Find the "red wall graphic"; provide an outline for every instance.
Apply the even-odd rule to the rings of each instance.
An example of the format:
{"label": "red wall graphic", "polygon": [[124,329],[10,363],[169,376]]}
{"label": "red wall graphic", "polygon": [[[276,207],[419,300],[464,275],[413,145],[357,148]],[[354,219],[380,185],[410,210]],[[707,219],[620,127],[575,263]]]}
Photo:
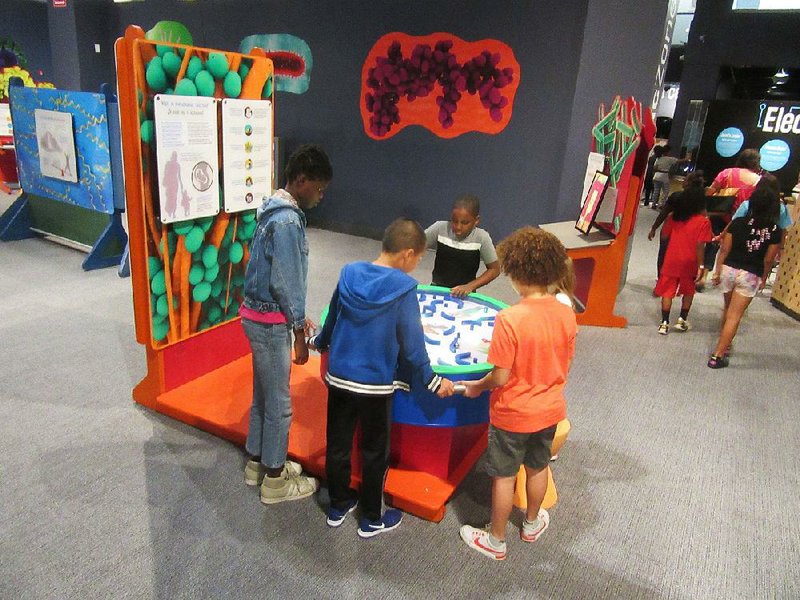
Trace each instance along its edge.
{"label": "red wall graphic", "polygon": [[401,33],[390,33],[380,38],[371,49],[363,65],[360,108],[365,131],[369,137],[379,140],[390,138],[409,125],[423,126],[439,137],[452,138],[471,131],[496,134],[503,130],[511,119],[514,99],[520,80],[520,68],[510,47],[492,38],[469,43],[449,33],[436,33],[425,36],[412,36]]}

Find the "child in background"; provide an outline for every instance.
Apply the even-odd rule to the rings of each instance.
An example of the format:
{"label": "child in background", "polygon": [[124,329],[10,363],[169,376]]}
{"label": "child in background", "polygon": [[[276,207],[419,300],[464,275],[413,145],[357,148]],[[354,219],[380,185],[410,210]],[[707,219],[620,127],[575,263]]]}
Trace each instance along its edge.
{"label": "child in background", "polygon": [[391,401],[396,388],[408,389],[410,382],[403,382],[398,372],[398,361],[420,375],[428,390],[443,398],[453,393],[453,384],[433,373],[426,349],[416,291],[417,281],[408,275],[417,266],[425,251],[426,243],[424,231],[416,222],[406,219],[397,219],[385,229],[380,256],[373,263],[359,262],[346,265],[342,270],[322,331],[308,343],[320,351],[329,350],[328,367],[325,377],[328,387],[326,471],[330,497],[327,524],[337,528],[356,507],[356,495],[351,488],[351,452],[356,424],[361,423],[362,481],[360,493],[362,515],[357,532],[360,537],[367,538],[395,529],[402,521],[402,513],[396,509],[382,510],[384,477],[388,466],[388,450]]}
{"label": "child in background", "polygon": [[689,188],[680,194],[674,211],[667,221],[663,235],[668,237],[669,241],[660,275],[654,291],[655,295],[661,298],[662,321],[658,329],[658,334],[667,335],[669,331],[670,312],[673,300],[678,293],[682,294],[681,311],[674,329],[684,333],[689,330],[688,316],[695,292],[695,282],[700,280],[704,273],[703,258],[706,243],[712,240],[711,225],[705,213],[705,192],[700,188]]}
{"label": "child in background", "polygon": [[466,397],[475,398],[485,391],[493,390],[490,401],[490,423],[487,455],[492,487],[491,523],[484,529],[465,525],[460,530],[461,538],[469,547],[495,560],[505,559],[507,550],[505,532],[512,508],[515,480],[521,465],[525,464],[526,478],[527,512],[520,531],[521,540],[535,542],[549,525],[549,513],[541,507],[547,487],[547,468],[557,424],[567,416],[564,390],[568,371],[574,354],[577,329],[575,312],[550,293],[551,288],[567,276],[568,263],[565,248],[555,236],[541,229],[524,226],[498,245],[498,251],[503,270],[511,279],[512,286],[521,296],[520,302],[498,313],[487,359],[495,368],[479,381],[463,381]]}
{"label": "child in background", "polygon": [[[490,236],[486,231],[477,227],[480,221],[480,202],[475,196],[465,195],[454,200],[450,221],[437,221],[425,230],[427,248],[436,248],[436,255],[432,277],[432,285],[450,288],[453,296],[462,297],[489,283],[499,275],[500,270],[496,252]],[[485,264],[486,269],[480,276],[476,277],[481,261]]]}
{"label": "child in background", "polygon": [[708,368],[717,369],[727,367],[729,363],[728,353],[742,318],[753,298],[765,285],[781,244],[784,231],[778,226],[780,198],[773,190],[763,187],[754,191],[749,199],[748,211],[744,217],[735,218],[723,234],[712,283],[720,286],[724,295],[724,306],[722,324],[718,342],[707,364]]}
{"label": "child in background", "polygon": [[[682,191],[672,193],[666,200],[661,209],[648,234],[648,240],[652,241],[658,229],[674,211]],[[683,184],[683,190],[694,188],[704,189],[705,185],[703,171],[700,170],[689,173],[686,177]],[[659,250],[657,261],[657,278],[660,274],[669,240],[669,238],[662,229],[662,233],[660,237]]]}
{"label": "child in background", "polygon": [[307,497],[317,490],[317,480],[303,475],[299,463],[287,461],[288,435],[292,414],[289,386],[292,343],[291,338],[294,331],[294,363],[301,365],[308,361],[308,352],[305,339],[306,332],[314,326],[305,316],[308,257],[308,248],[305,231],[306,220],[302,210],[314,207],[321,201],[324,191],[333,176],[328,155],[318,146],[304,145],[289,157],[285,170],[286,186],[267,198],[257,212],[258,223],[251,245],[251,253],[245,275],[244,301],[240,309],[241,321],[252,350],[253,374],[253,398],[245,447],[250,456],[244,471],[245,484],[254,486],[260,484],[261,503],[270,504]]}

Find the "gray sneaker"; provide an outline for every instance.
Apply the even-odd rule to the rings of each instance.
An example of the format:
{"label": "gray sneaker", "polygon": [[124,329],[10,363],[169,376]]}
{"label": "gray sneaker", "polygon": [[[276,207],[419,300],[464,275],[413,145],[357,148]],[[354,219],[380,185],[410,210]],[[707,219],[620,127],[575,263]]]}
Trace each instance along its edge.
{"label": "gray sneaker", "polygon": [[285,468],[281,476],[276,478],[264,477],[260,490],[260,498],[262,503],[267,504],[273,504],[286,501],[302,499],[315,493],[319,487],[319,483],[315,478],[299,474],[291,473]]}
{"label": "gray sneaker", "polygon": [[[246,485],[251,486],[261,485],[266,471],[266,467],[258,461],[252,460],[248,460],[244,472],[244,481]],[[298,463],[286,460],[284,467],[283,474],[288,473],[298,475],[302,474],[302,466]]]}

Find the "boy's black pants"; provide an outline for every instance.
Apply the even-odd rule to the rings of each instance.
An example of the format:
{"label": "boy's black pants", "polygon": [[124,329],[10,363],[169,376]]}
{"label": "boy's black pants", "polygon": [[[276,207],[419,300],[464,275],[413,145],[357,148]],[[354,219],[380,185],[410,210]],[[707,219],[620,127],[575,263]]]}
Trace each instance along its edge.
{"label": "boy's black pants", "polygon": [[383,488],[386,471],[388,467],[391,395],[361,395],[329,386],[327,417],[327,436],[326,469],[331,505],[342,510],[356,495],[350,487],[351,471],[351,453],[356,423],[361,423],[361,436],[362,480],[359,500],[362,516],[372,521],[380,519],[382,515]]}

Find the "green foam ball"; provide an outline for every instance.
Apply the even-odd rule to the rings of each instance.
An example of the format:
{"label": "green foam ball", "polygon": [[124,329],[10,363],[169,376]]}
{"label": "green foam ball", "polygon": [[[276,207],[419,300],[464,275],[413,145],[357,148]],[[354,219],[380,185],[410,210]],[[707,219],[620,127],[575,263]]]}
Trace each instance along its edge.
{"label": "green foam ball", "polygon": [[203,281],[205,272],[204,268],[199,264],[193,264],[190,270],[188,278],[190,284],[194,286],[198,284]]}
{"label": "green foam ball", "polygon": [[242,232],[241,239],[248,240],[252,239],[256,229],[258,223],[252,222],[250,223],[246,223],[242,228]]}
{"label": "green foam ball", "polygon": [[254,210],[252,211],[248,211],[241,213],[241,217],[243,222],[248,223],[250,223],[254,221],[256,216],[256,211]]}
{"label": "green foam ball", "polygon": [[169,309],[166,294],[163,294],[158,297],[156,304],[156,313],[162,316],[168,316]]}
{"label": "green foam ball", "polygon": [[208,299],[211,292],[212,287],[210,283],[204,281],[194,286],[192,292],[192,296],[194,301],[199,302],[203,302]]}
{"label": "green foam ball", "polygon": [[153,278],[151,284],[151,288],[153,293],[157,295],[163,295],[166,291],[166,287],[165,274],[163,270],[157,273]]}
{"label": "green foam ball", "polygon": [[182,61],[178,55],[171,51],[162,55],[162,66],[167,75],[172,78],[175,78],[180,70],[181,64]]}
{"label": "green foam ball", "polygon": [[203,68],[203,64],[201,59],[197,56],[192,56],[189,61],[185,74],[186,77],[194,80],[196,76]]}
{"label": "green foam ball", "polygon": [[266,82],[262,91],[262,99],[270,99],[272,95],[272,91],[273,87],[272,78],[270,77]]}
{"label": "green foam ball", "polygon": [[160,341],[167,337],[169,330],[169,322],[166,320],[155,321],[154,319],[152,329],[152,336],[155,341]]}
{"label": "green foam ball", "polygon": [[244,284],[244,275],[241,273],[235,273],[232,278],[232,284],[234,287],[238,287]]}
{"label": "green foam ball", "polygon": [[224,76],[223,87],[226,95],[231,98],[237,98],[241,94],[242,84],[242,78],[238,73],[231,71]]}
{"label": "green foam ball", "polygon": [[211,74],[205,70],[201,70],[196,76],[194,80],[197,90],[199,96],[211,97],[214,95],[215,87],[215,83]]}
{"label": "green foam ball", "polygon": [[243,258],[244,252],[243,245],[239,242],[234,242],[231,246],[229,250],[229,254],[230,260],[233,264],[237,264],[241,262]]}
{"label": "green foam ball", "polygon": [[204,280],[210,282],[214,281],[217,277],[220,271],[220,267],[218,263],[216,263],[209,267],[205,270],[203,277]]}
{"label": "green foam ball", "polygon": [[220,296],[224,286],[224,283],[222,279],[217,279],[211,284],[211,295],[216,298],[216,297]]}
{"label": "green foam ball", "polygon": [[212,266],[217,264],[218,256],[218,251],[216,247],[212,245],[210,245],[203,249],[202,256],[202,262],[206,268],[211,268]]}
{"label": "green foam ball", "polygon": [[148,259],[148,270],[151,279],[160,271],[164,268],[161,260],[157,257],[151,256]]}
{"label": "green foam ball", "polygon": [[148,119],[141,124],[140,131],[140,137],[143,143],[149,144],[153,141],[154,135],[154,122]]}
{"label": "green foam ball", "polygon": [[229,69],[228,60],[224,54],[216,52],[213,52],[209,54],[206,64],[206,67],[215,79],[221,79],[225,76]]}
{"label": "green foam ball", "polygon": [[150,62],[146,70],[146,81],[151,90],[158,92],[165,90],[167,86],[167,77],[161,63],[161,59],[158,57],[154,57]]}
{"label": "green foam ball", "polygon": [[186,234],[185,241],[185,248],[191,253],[196,252],[202,244],[204,237],[204,231],[198,226],[193,226],[191,230]]}
{"label": "green foam ball", "polygon": [[218,305],[214,305],[209,309],[208,313],[207,318],[210,322],[215,323],[219,321],[222,315],[222,309]]}
{"label": "green foam ball", "polygon": [[208,232],[208,231],[212,226],[214,221],[214,217],[208,216],[209,217],[204,217],[197,219],[197,225],[201,227],[204,232]]}
{"label": "green foam ball", "polygon": [[202,321],[198,327],[198,331],[202,331],[206,329],[210,328],[210,324],[206,321]]}
{"label": "green foam ball", "polygon": [[247,63],[243,62],[242,62],[238,70],[238,74],[243,81],[247,76],[249,72],[250,68],[250,67]]}
{"label": "green foam ball", "polygon": [[176,234],[181,235],[186,235],[192,229],[194,225],[194,221],[190,219],[190,220],[178,222],[173,225],[172,229]]}
{"label": "green foam ball", "polygon": [[176,84],[175,89],[175,94],[183,96],[197,96],[197,88],[195,84],[192,80],[187,78],[183,78]]}
{"label": "green foam ball", "polygon": [[147,100],[145,110],[146,108],[146,113],[148,117],[148,118],[153,119],[154,117],[154,100],[152,97]]}
{"label": "green foam ball", "polygon": [[172,47],[164,45],[157,45],[156,48],[157,56],[162,57],[168,53],[172,53],[173,51]]}

